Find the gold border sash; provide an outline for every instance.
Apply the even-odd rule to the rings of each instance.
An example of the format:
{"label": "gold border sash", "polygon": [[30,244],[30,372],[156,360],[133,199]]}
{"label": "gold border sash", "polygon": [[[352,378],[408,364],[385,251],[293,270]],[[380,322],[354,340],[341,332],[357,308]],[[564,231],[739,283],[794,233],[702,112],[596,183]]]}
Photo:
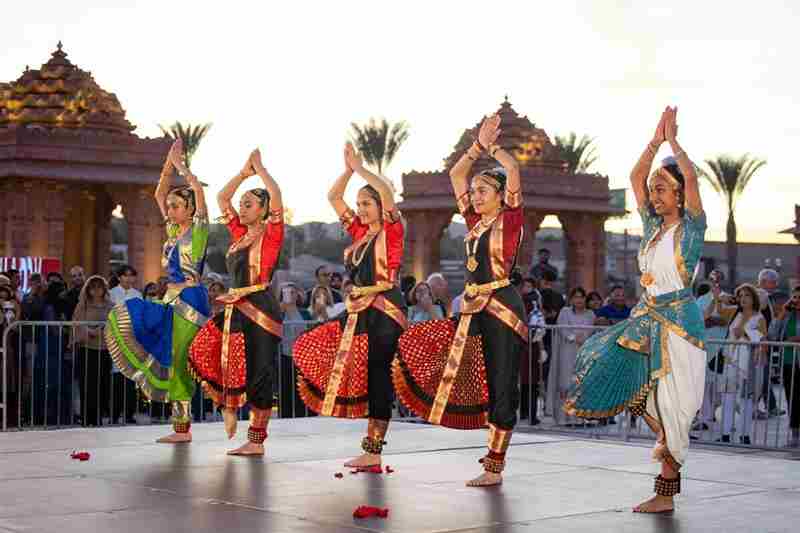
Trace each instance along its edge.
{"label": "gold border sash", "polygon": [[443,374],[434,399],[428,419],[432,424],[439,425],[444,412],[462,360],[469,329],[473,314],[461,314],[458,325],[450,350]]}
{"label": "gold border sash", "polygon": [[347,320],[328,382],[322,408],[320,414],[323,416],[332,416],[333,410],[335,406],[335,402],[345,366],[346,360],[350,353],[358,318],[358,313],[349,313]]}

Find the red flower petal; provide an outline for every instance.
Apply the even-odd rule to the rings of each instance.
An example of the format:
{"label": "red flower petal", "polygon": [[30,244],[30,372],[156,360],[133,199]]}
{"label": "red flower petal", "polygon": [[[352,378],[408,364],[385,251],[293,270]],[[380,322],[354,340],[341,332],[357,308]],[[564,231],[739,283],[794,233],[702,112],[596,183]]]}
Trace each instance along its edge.
{"label": "red flower petal", "polygon": [[341,472],[337,472],[335,475],[335,478],[339,478],[339,479],[343,478],[343,474]]}
{"label": "red flower petal", "polygon": [[371,506],[359,506],[354,510],[353,515],[354,518],[366,518],[370,517],[375,516],[382,518],[388,517],[389,509],[382,509],[377,507]]}
{"label": "red flower petal", "polygon": [[380,474],[384,473],[380,465],[375,465],[363,470],[371,473]]}
{"label": "red flower petal", "polygon": [[76,460],[85,461],[89,460],[90,456],[91,455],[87,452],[74,452],[71,454],[71,458]]}
{"label": "red flower petal", "polygon": [[390,474],[394,472],[396,470],[392,469],[388,464],[385,468],[385,472],[388,474]]}

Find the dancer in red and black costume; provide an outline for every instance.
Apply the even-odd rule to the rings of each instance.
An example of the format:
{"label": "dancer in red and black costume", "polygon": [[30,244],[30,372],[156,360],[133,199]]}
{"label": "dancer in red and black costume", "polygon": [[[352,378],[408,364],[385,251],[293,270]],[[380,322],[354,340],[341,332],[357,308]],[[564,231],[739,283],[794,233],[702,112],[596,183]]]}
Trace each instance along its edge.
{"label": "dancer in red and black costume", "polygon": [[[469,231],[465,237],[467,281],[460,316],[457,320],[436,320],[414,324],[401,337],[393,372],[394,385],[400,399],[410,409],[433,424],[459,429],[474,429],[489,426],[488,453],[482,460],[485,473],[466,483],[471,487],[501,484],[506,453],[517,418],[516,413],[519,401],[519,361],[528,335],[522,298],[509,280],[522,237],[523,218],[519,171],[515,158],[495,143],[499,134],[500,117],[496,115],[484,120],[477,139],[449,172],[460,212],[465,218]],[[469,185],[468,179],[473,165],[485,151],[503,166],[479,172]]]}
{"label": "dancer in red and black costume", "polygon": [[[390,370],[399,337],[407,325],[405,299],[397,284],[397,273],[402,262],[404,230],[389,182],[364,168],[361,157],[348,142],[345,148],[345,171],[335,182],[327,197],[354,243],[345,250],[345,263],[354,286],[346,301],[346,313],[300,336],[293,347],[293,356],[299,372],[298,389],[303,400],[310,409],[322,415],[349,418],[369,417],[367,434],[362,441],[362,455],[346,463],[347,467],[367,467],[381,464],[381,454],[391,415],[392,393]],[[364,178],[368,183],[358,191],[356,215],[342,199],[347,185],[354,172]]]}
{"label": "dancer in red and black costume", "polygon": [[[225,307],[202,328],[193,342],[190,351],[191,368],[206,394],[222,409],[228,438],[234,438],[237,423],[236,409],[249,402],[251,409],[248,443],[227,453],[231,455],[263,455],[268,423],[273,404],[274,363],[282,336],[281,309],[269,286],[282,246],[284,234],[283,206],[280,188],[263,166],[260,153],[257,149],[251,155],[242,171],[229,181],[216,197],[232,239],[226,258],[227,268],[233,279],[233,287],[216,300]],[[247,191],[242,195],[238,214],[230,201],[236,191],[246,179],[255,174],[259,175],[265,187]]]}

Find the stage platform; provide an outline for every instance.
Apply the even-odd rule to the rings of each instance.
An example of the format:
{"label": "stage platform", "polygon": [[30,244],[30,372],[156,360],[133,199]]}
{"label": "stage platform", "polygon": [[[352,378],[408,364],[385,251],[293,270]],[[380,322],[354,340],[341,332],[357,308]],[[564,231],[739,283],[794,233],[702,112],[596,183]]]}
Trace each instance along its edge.
{"label": "stage platform", "polygon": [[[227,457],[224,452],[231,447],[219,423],[195,425],[192,445],[160,445],[153,442],[168,426],[80,429],[0,434],[0,532],[112,533],[300,532],[341,533],[362,531],[491,533],[510,532],[565,533],[577,531],[607,532],[795,532],[800,524],[800,461],[791,454],[693,448],[674,516],[644,516],[630,513],[630,507],[651,494],[656,465],[649,461],[650,447],[640,442],[626,444],[539,433],[515,433],[503,486],[487,489],[466,488],[463,481],[481,472],[477,460],[485,452],[485,431],[461,432],[412,423],[393,423],[383,461],[396,471],[390,474],[351,474],[341,462],[357,453],[365,422],[310,418],[272,420],[266,458]],[[389,518],[353,519],[353,510],[362,504],[389,508]],[[91,459],[82,463],[68,457],[73,450],[90,451]],[[246,425],[242,423],[236,445],[245,439]]]}

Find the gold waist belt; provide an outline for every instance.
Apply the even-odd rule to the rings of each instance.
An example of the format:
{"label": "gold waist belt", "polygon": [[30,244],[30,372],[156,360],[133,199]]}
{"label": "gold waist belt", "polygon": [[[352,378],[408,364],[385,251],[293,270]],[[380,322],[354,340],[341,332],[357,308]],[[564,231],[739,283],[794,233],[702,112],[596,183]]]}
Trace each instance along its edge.
{"label": "gold waist belt", "polygon": [[501,280],[497,280],[489,283],[481,284],[476,284],[468,283],[465,287],[465,295],[470,298],[473,298],[479,295],[484,295],[491,294],[495,291],[510,285],[510,280],[507,278]]}
{"label": "gold waist belt", "polygon": [[352,289],[350,294],[352,298],[359,298],[365,296],[377,294],[385,292],[393,288],[395,286],[389,282],[380,282],[376,285],[364,286],[356,286]]}

